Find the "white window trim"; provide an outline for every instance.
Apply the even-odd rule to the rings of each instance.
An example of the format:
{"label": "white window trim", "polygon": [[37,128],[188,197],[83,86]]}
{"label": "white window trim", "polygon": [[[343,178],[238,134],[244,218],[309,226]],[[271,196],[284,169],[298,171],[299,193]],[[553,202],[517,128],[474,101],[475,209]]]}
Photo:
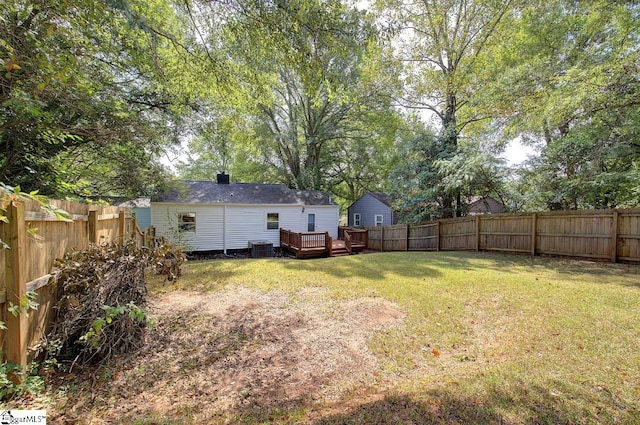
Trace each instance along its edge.
{"label": "white window trim", "polygon": [[[384,216],[381,214],[375,214],[374,216],[374,220],[375,226],[383,226],[383,222]],[[380,218],[380,219],[378,222],[378,218]]]}
{"label": "white window trim", "polygon": [[[178,212],[177,215],[178,224],[178,228],[180,232],[196,232],[196,212]],[[192,216],[194,222],[185,222],[183,219],[184,216]]]}
{"label": "white window trim", "polygon": [[353,225],[356,226],[360,226],[361,220],[361,214],[359,213],[354,213],[353,216]]}
{"label": "white window trim", "polygon": [[[316,232],[317,226],[316,218],[317,220],[317,218],[315,213],[309,213],[307,216],[307,231],[310,232]],[[313,230],[309,230],[309,224],[311,224],[309,220],[312,215],[314,219],[313,221],[313,225],[314,229]]]}
{"label": "white window trim", "polygon": [[[279,216],[279,212],[267,212],[265,215],[265,227],[267,231],[279,230],[280,226],[279,222],[280,222]],[[269,228],[269,223],[270,223],[269,219],[269,215],[277,215],[278,219],[277,223],[277,227],[275,229]],[[270,222],[273,223],[275,222]]]}

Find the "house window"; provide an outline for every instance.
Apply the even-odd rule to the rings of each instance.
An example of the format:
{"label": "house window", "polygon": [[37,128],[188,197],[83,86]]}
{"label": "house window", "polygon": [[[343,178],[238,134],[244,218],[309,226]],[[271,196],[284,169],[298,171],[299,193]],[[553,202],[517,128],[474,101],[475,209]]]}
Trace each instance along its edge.
{"label": "house window", "polygon": [[355,213],[353,217],[353,225],[356,226],[360,226],[361,220],[361,216],[359,213]]}
{"label": "house window", "polygon": [[376,214],[375,217],[375,226],[382,226],[383,224],[383,215],[380,215]]}
{"label": "house window", "polygon": [[310,232],[315,232],[315,214],[308,214],[308,227],[307,231]]}
{"label": "house window", "polygon": [[178,222],[179,230],[185,232],[196,232],[196,213],[178,213]]}
{"label": "house window", "polygon": [[275,230],[279,229],[279,214],[277,213],[268,213],[267,216],[267,229],[270,230]]}

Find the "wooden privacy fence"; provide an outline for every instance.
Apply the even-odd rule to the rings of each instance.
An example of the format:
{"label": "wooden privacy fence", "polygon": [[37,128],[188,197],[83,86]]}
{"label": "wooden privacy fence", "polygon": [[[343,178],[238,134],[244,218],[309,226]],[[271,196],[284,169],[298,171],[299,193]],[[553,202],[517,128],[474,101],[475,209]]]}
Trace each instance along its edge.
{"label": "wooden privacy fence", "polygon": [[[6,324],[6,330],[0,333],[2,348],[6,360],[22,366],[26,366],[29,347],[38,342],[45,333],[53,317],[53,307],[57,301],[55,276],[52,272],[54,260],[62,257],[71,248],[84,249],[91,243],[107,243],[116,242],[122,244],[125,240],[134,239],[138,245],[149,245],[154,239],[154,235],[142,231],[137,225],[135,218],[127,208],[91,205],[62,201],[50,201],[54,205],[67,211],[73,220],[67,222],[58,220],[51,214],[42,210],[36,202],[26,201],[13,206],[9,206],[7,211],[8,223],[0,223],[0,237],[10,248],[0,250],[0,320]],[[38,308],[15,316],[8,311],[10,304],[19,305],[21,300],[29,291],[35,291]],[[38,237],[32,236],[28,229],[33,229]]]}
{"label": "wooden privacy fence", "polygon": [[485,215],[446,219],[419,224],[369,227],[369,249],[384,251],[438,251],[471,250],[493,251],[574,257],[598,260],[640,262],[640,209],[628,209],[626,210],[594,210]]}

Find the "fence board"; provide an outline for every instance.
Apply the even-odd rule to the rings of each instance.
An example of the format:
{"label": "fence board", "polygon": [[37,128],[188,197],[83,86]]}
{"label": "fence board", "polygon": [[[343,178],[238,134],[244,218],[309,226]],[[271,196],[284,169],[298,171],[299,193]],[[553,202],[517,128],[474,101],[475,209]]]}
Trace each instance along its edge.
{"label": "fence board", "polygon": [[382,251],[382,226],[378,226],[374,227],[366,227],[369,231],[369,237],[368,248],[374,250]]}
{"label": "fence board", "polygon": [[592,211],[588,213],[577,211],[573,215],[552,213],[538,214],[537,232],[537,252],[541,254],[558,255],[564,255],[576,257],[595,258],[607,259],[611,258],[612,246],[611,242],[613,219],[613,211]]}
{"label": "fence board", "polygon": [[492,219],[488,216],[480,217],[480,233],[479,250],[485,250],[507,251],[520,252],[529,252],[531,248],[532,230],[532,226],[533,216],[527,216],[517,215],[513,216],[496,217],[496,219]]}
{"label": "fence board", "polygon": [[618,259],[629,261],[640,261],[640,210],[620,210],[618,216],[618,234],[616,246]]}
{"label": "fence board", "polygon": [[387,251],[418,250],[430,251],[435,250],[478,250],[549,255],[613,261],[640,262],[640,208],[626,210],[602,210],[562,211],[488,215],[440,220],[421,224],[369,227],[369,249]]}
{"label": "fence board", "polygon": [[394,225],[392,226],[385,226],[382,230],[384,233],[383,247],[383,251],[407,251],[407,229],[406,225]]}
{"label": "fence board", "polygon": [[475,217],[462,217],[464,218],[454,219],[440,220],[440,250],[446,251],[461,250],[476,250],[476,221]]}
{"label": "fence board", "polygon": [[[27,292],[26,278],[28,266],[25,252],[27,235],[24,219],[25,211],[24,205],[18,204],[10,204],[7,208],[6,215],[8,222],[5,227],[5,242],[12,248],[5,253],[6,272],[4,276],[6,288],[6,304],[20,305]],[[27,363],[26,355],[28,346],[28,316],[26,311],[20,311],[17,315],[6,313],[6,340],[3,349],[3,353],[8,361],[20,366],[23,371]],[[20,382],[22,378],[17,374],[12,373],[10,377],[13,382]]]}
{"label": "fence board", "polygon": [[434,251],[438,249],[438,223],[430,223],[432,224],[416,225],[407,226],[408,237],[407,238],[409,246],[408,250],[415,250]]}
{"label": "fence board", "polygon": [[[33,290],[37,293],[38,310],[30,313],[28,317],[19,319],[21,327],[26,326],[26,339],[30,345],[36,343],[44,334],[53,317],[53,306],[56,302],[56,287],[54,279],[49,280],[49,275],[52,271],[55,258],[62,258],[67,251],[72,248],[81,249],[86,248],[90,242],[90,229],[95,231],[98,243],[122,242],[124,238],[134,237],[136,241],[145,241],[144,235],[138,235],[135,220],[128,209],[119,207],[87,205],[68,201],[51,201],[51,204],[68,212],[73,220],[69,222],[54,220],[51,214],[42,211],[38,203],[29,201],[24,203],[24,224],[21,228],[32,229],[37,236],[27,234],[24,240],[23,271],[28,290]],[[7,289],[6,278],[12,271],[11,265],[6,262],[6,250],[0,248],[0,320],[5,321],[11,318],[7,310]],[[5,342],[3,348],[15,346],[13,331],[10,329],[5,332],[0,332],[0,340]],[[10,243],[5,238],[11,223],[0,223],[0,236],[5,242]],[[20,363],[25,363],[26,351],[21,349]],[[89,216],[97,218],[95,224],[90,221]],[[16,325],[9,320],[8,327]]]}

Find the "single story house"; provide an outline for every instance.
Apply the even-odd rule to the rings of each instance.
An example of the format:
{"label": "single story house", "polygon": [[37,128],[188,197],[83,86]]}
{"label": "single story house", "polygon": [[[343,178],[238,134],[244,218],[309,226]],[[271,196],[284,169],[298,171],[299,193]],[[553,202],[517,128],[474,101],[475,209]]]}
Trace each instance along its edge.
{"label": "single story house", "polygon": [[337,238],[339,214],[339,206],[328,196],[319,191],[308,191],[294,190],[279,184],[229,183],[229,175],[219,174],[216,182],[208,181],[180,181],[173,189],[158,194],[151,199],[151,224],[155,227],[157,236],[163,235],[171,237],[178,228],[181,240],[189,251],[222,251],[247,249],[249,241],[259,240],[272,243],[274,248],[280,246],[280,228],[300,232],[328,232],[332,238]]}
{"label": "single story house", "polygon": [[379,192],[368,192],[348,207],[348,226],[380,226],[397,224],[397,216],[391,207],[391,200],[387,194]]}

